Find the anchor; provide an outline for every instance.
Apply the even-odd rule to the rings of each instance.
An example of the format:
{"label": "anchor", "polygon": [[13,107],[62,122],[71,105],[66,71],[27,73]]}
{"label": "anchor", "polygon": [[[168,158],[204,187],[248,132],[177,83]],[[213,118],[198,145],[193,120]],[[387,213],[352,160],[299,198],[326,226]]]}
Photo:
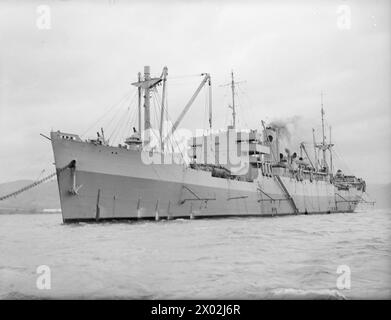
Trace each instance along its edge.
{"label": "anchor", "polygon": [[72,162],[72,166],[70,166],[71,170],[72,180],[72,186],[70,190],[69,188],[69,193],[72,195],[78,195],[78,192],[83,185],[79,185],[79,187],[76,183],[76,162],[74,159]]}

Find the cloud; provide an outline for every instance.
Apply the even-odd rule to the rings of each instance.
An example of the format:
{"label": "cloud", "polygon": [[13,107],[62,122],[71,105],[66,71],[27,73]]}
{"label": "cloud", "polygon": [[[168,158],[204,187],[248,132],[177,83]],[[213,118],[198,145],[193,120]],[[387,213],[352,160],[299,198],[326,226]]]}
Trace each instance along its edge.
{"label": "cloud", "polygon": [[[357,174],[375,182],[389,182],[390,174],[384,171],[389,162],[390,124],[390,5],[386,1],[352,3],[352,30],[340,31],[336,24],[336,9],[341,1],[317,2],[298,1],[294,6],[286,2],[272,3],[247,1],[243,4],[235,2],[172,2],[168,4],[118,1],[113,5],[103,1],[98,4],[94,2],[54,1],[48,3],[52,10],[52,29],[43,31],[36,28],[36,2],[2,2],[0,13],[0,147],[2,151],[0,167],[8,169],[0,172],[0,181],[33,177],[53,161],[50,145],[39,136],[40,131],[46,133],[52,128],[81,133],[127,91],[144,65],[151,65],[153,74],[159,74],[166,64],[169,69],[168,95],[170,116],[174,120],[201,81],[201,77],[174,78],[178,76],[208,72],[212,74],[215,127],[222,128],[228,124],[230,111],[227,107],[229,100],[226,89],[218,86],[229,82],[229,72],[234,69],[237,80],[247,80],[239,87],[237,100],[240,125],[260,129],[260,121],[299,116],[303,120],[294,140],[311,140],[311,127],[320,128],[320,90],[325,92],[325,106],[327,122],[333,125],[335,140],[344,156],[357,170]],[[191,129],[202,128],[205,121],[205,97],[201,93],[181,125]],[[368,166],[368,158],[378,161],[378,166]]]}

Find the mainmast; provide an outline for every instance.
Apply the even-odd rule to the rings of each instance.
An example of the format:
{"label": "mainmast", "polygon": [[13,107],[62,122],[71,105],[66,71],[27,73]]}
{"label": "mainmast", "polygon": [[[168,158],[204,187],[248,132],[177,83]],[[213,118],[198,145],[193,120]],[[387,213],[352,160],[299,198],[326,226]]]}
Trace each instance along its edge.
{"label": "mainmast", "polygon": [[[315,151],[315,157],[316,155],[316,148],[321,149],[322,151],[322,161],[321,165],[322,169],[323,170],[327,173],[333,173],[332,152],[332,147],[334,146],[331,142],[331,126],[330,129],[330,139],[329,143],[326,143],[325,123],[324,116],[325,115],[323,103],[323,92],[321,92],[321,111],[322,133],[322,142],[317,144],[316,145],[315,139],[314,128],[313,131],[313,135]],[[326,158],[326,153],[327,149],[330,153],[330,167],[328,164]]]}
{"label": "mainmast", "polygon": [[141,128],[141,96],[142,88],[144,91],[144,120],[145,142],[147,144],[150,142],[149,129],[151,129],[150,110],[150,94],[153,89],[156,85],[162,81],[162,78],[150,78],[150,66],[144,66],[144,80],[141,79],[141,75],[142,74],[138,73],[138,82],[131,83],[138,88],[139,100],[139,131]]}
{"label": "mainmast", "polygon": [[231,82],[221,86],[228,86],[228,84],[231,88],[232,96],[232,106],[230,106],[228,107],[232,109],[232,126],[235,130],[236,126],[236,114],[235,95],[235,85],[241,83],[245,81],[237,82],[236,81],[235,83],[233,69],[231,72]]}

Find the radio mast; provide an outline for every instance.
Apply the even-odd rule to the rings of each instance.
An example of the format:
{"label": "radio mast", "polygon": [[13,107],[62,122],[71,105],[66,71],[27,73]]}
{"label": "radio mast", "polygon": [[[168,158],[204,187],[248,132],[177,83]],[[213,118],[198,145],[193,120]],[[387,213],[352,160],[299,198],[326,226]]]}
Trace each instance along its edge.
{"label": "radio mast", "polygon": [[235,82],[234,79],[234,74],[232,69],[231,71],[231,82],[227,84],[220,86],[222,87],[226,86],[230,86],[231,87],[232,97],[232,106],[230,106],[228,107],[232,109],[232,126],[235,130],[236,126],[236,114],[235,95],[235,85],[238,84],[243,83],[246,81]]}
{"label": "radio mast", "polygon": [[323,90],[321,93],[321,112],[322,130],[322,149],[323,161],[322,165],[325,169],[327,167],[326,160],[326,149],[325,136],[324,119],[324,114],[325,114],[323,106]]}

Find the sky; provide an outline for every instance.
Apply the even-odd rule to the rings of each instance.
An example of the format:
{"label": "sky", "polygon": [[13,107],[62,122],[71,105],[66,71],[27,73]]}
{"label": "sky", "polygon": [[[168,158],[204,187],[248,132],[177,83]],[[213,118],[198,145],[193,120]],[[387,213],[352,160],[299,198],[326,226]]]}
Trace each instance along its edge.
{"label": "sky", "polygon": [[[385,1],[215,1],[123,1],[119,0],[85,1],[42,1],[0,1],[0,182],[35,178],[54,170],[51,144],[40,133],[47,135],[53,130],[84,134],[94,134],[102,124],[109,135],[112,122],[119,123],[128,116],[135,121],[134,100],[115,105],[122,97],[134,97],[135,88],[130,85],[145,65],[151,65],[152,76],[160,76],[164,66],[168,66],[168,107],[170,118],[174,121],[201,81],[200,73],[211,73],[213,89],[213,115],[215,128],[225,128],[230,120],[230,88],[222,86],[230,81],[231,69],[240,83],[237,89],[238,127],[261,129],[261,121],[286,121],[290,127],[292,148],[300,141],[312,142],[312,127],[320,140],[320,108],[322,91],[327,128],[332,125],[332,142],[336,144],[335,166],[363,178],[370,183],[390,183],[391,179],[390,36],[390,1]],[[193,130],[206,127],[206,93],[204,89],[181,123],[181,127]]]}

